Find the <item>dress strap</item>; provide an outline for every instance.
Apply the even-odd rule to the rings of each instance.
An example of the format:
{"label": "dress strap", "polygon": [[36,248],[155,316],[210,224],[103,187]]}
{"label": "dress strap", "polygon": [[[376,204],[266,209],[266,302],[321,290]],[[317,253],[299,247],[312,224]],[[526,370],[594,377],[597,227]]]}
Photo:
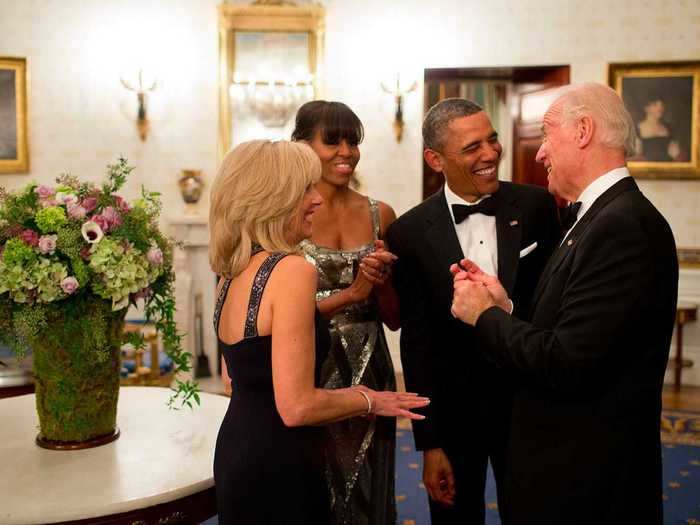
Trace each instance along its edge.
{"label": "dress strap", "polygon": [[369,204],[372,223],[373,231],[373,240],[378,240],[380,236],[380,218],[378,201],[368,197]]}
{"label": "dress strap", "polygon": [[259,268],[253,281],[247,313],[244,334],[244,338],[255,337],[258,335],[257,326],[257,317],[262,296],[269,277],[277,263],[288,254],[281,252],[275,252],[266,258]]}
{"label": "dress strap", "polygon": [[224,280],[224,281],[218,296],[214,312],[213,320],[215,332],[218,338],[218,331],[221,313],[222,308],[230,286],[233,279],[228,278]]}

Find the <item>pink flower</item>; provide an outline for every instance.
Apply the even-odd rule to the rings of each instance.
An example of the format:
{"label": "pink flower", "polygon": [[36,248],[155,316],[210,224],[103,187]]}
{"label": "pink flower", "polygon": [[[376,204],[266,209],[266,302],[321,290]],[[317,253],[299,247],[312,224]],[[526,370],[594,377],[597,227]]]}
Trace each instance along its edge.
{"label": "pink flower", "polygon": [[148,250],[146,256],[148,261],[153,265],[158,266],[163,263],[163,254],[160,248],[153,247]]}
{"label": "pink flower", "polygon": [[55,206],[57,205],[57,201],[51,198],[47,199],[40,200],[40,205],[44,208]]}
{"label": "pink flower", "polygon": [[48,186],[44,185],[40,185],[34,189],[35,194],[42,200],[51,198],[55,194],[55,190]]}
{"label": "pink flower", "polygon": [[28,245],[36,248],[39,244],[39,235],[36,231],[29,229],[25,229],[19,235],[22,240]]}
{"label": "pink flower", "polygon": [[99,226],[100,229],[103,233],[108,231],[110,226],[109,222],[107,218],[101,215],[94,215],[91,219],[91,221]]}
{"label": "pink flower", "polygon": [[79,288],[79,284],[76,278],[72,276],[70,276],[63,279],[60,284],[61,287],[64,292],[69,295],[75,292]]}
{"label": "pink flower", "polygon": [[118,209],[123,213],[121,214],[128,213],[131,209],[128,203],[121,197],[117,195],[114,195],[114,196]]}
{"label": "pink flower", "polygon": [[67,206],[68,215],[72,218],[78,220],[84,219],[87,214],[87,210],[82,206],[78,204],[71,204]]}
{"label": "pink flower", "polygon": [[57,235],[45,235],[40,237],[38,243],[38,247],[42,254],[53,254],[56,248]]}
{"label": "pink flower", "polygon": [[121,216],[114,207],[110,206],[104,208],[102,212],[102,216],[108,221],[109,227],[111,230],[117,227],[122,224]]}
{"label": "pink flower", "polygon": [[97,198],[95,197],[87,197],[80,202],[80,206],[82,206],[86,211],[88,213],[92,212],[96,207],[97,205]]}

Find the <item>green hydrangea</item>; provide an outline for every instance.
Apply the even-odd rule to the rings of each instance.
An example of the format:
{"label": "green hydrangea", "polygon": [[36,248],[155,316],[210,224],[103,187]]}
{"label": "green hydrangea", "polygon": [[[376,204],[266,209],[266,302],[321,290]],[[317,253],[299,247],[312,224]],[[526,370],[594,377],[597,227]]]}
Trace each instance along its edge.
{"label": "green hydrangea", "polygon": [[64,264],[44,257],[38,257],[35,261],[23,265],[19,264],[9,265],[4,262],[0,262],[0,294],[8,291],[10,296],[16,303],[27,303],[32,298],[38,302],[51,302],[66,296],[60,285],[62,279],[68,276],[68,270]]}
{"label": "green hydrangea", "polygon": [[7,241],[3,255],[3,261],[8,267],[15,266],[20,266],[30,264],[37,259],[37,254],[34,249],[18,238],[12,238]]}
{"label": "green hydrangea", "polygon": [[66,296],[60,285],[62,280],[68,276],[68,270],[65,264],[42,257],[40,257],[38,262],[30,267],[30,278],[36,290],[36,298],[37,302],[51,302]]}
{"label": "green hydrangea", "polygon": [[149,285],[149,264],[144,255],[138,250],[134,248],[125,249],[124,245],[104,237],[100,242],[94,245],[89,264],[90,269],[98,276],[98,280],[92,283],[92,288],[95,293],[103,298],[112,300],[114,311],[128,306],[129,295],[138,291]]}
{"label": "green hydrangea", "polygon": [[65,210],[61,207],[55,206],[44,208],[36,212],[35,221],[39,229],[44,233],[56,233],[61,226],[67,221]]}

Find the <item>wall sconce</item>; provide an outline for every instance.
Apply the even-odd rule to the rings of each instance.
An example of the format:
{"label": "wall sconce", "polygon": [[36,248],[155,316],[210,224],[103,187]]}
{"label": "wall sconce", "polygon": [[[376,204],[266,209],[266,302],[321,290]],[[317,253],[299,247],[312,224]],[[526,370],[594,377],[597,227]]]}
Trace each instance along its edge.
{"label": "wall sconce", "polygon": [[284,80],[257,80],[253,78],[249,79],[238,73],[234,73],[232,83],[229,89],[231,99],[236,103],[246,106],[252,111],[265,127],[274,128],[284,127],[290,118],[302,104],[313,99],[313,76],[309,73],[302,75],[297,78],[291,78]]}
{"label": "wall sconce", "polygon": [[383,82],[381,82],[381,86],[384,91],[394,96],[396,104],[395,117],[393,124],[394,131],[397,142],[401,142],[404,124],[403,117],[403,111],[402,107],[403,103],[403,96],[415,90],[417,86],[417,82],[415,81],[406,88],[402,88],[399,74],[397,74],[395,88],[390,88]]}
{"label": "wall sconce", "polygon": [[155,79],[149,84],[144,82],[144,75],[143,70],[139,70],[138,75],[138,84],[135,86],[121,77],[120,78],[121,83],[127,90],[135,92],[137,94],[138,106],[137,123],[136,121],[137,128],[141,141],[145,141],[147,137],[150,127],[150,122],[147,117],[146,102],[146,94],[151,91],[155,90],[158,81]]}

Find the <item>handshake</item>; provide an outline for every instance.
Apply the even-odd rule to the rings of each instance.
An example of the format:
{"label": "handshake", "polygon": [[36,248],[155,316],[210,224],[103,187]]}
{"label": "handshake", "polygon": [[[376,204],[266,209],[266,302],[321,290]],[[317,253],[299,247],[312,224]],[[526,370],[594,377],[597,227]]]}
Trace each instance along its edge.
{"label": "handshake", "polygon": [[472,326],[476,324],[479,317],[484,311],[493,306],[497,306],[511,314],[513,310],[513,304],[497,277],[485,273],[474,262],[464,259],[457,264],[451,265],[450,270],[453,276],[454,292],[451,312],[453,316]]}

